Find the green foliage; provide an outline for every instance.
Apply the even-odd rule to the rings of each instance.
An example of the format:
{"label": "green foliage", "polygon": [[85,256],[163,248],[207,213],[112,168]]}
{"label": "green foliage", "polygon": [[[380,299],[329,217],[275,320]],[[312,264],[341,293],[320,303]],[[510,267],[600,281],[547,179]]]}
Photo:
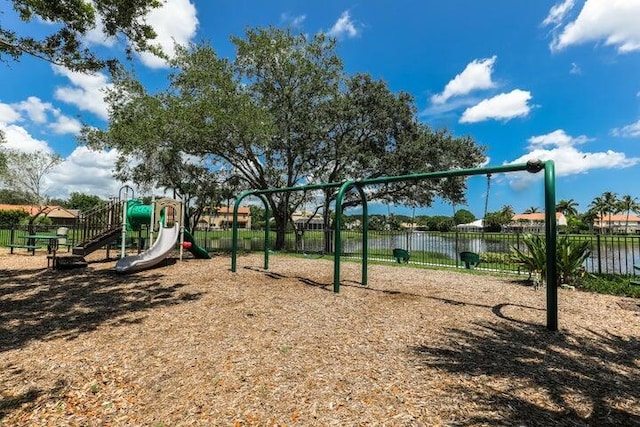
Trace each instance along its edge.
{"label": "green foliage", "polygon": [[22,210],[2,210],[0,213],[0,224],[5,225],[16,225],[22,222],[28,218],[29,214]]}
{"label": "green foliage", "polygon": [[265,209],[259,206],[255,205],[250,205],[251,225],[251,230],[264,230],[265,226],[265,213],[266,213]]}
{"label": "green foliage", "polygon": [[539,283],[543,283],[546,271],[546,242],[544,237],[540,235],[533,235],[529,234],[524,236],[522,241],[525,246],[526,250],[522,250],[515,246],[512,246],[511,261],[527,270],[536,276],[535,280]]}
{"label": "green foliage", "polygon": [[454,221],[455,225],[462,224],[467,224],[472,222],[476,220],[476,218],[474,214],[469,211],[465,209],[460,209],[455,212],[454,217]]}
{"label": "green foliage", "polygon": [[65,207],[69,209],[76,209],[82,211],[86,211],[98,206],[104,206],[107,202],[99,197],[95,195],[91,195],[78,192],[72,192],[67,202]]}
{"label": "green foliage", "polygon": [[[127,54],[131,54],[133,49],[140,50],[158,51],[147,42],[155,37],[155,33],[143,18],[146,13],[162,4],[159,0],[110,0],[68,1],[13,0],[13,6],[18,18],[26,24],[20,25],[21,31],[2,25],[12,21],[11,17],[0,22],[0,60],[5,61],[7,56],[17,61],[24,53],[76,71],[96,71],[107,65],[113,65],[116,61],[111,58],[101,58],[87,48],[82,39],[87,33],[95,28],[97,22],[102,22],[102,30],[106,38],[124,36],[128,41]],[[48,34],[41,34],[42,25],[30,27],[29,23],[41,21],[51,23]]]}
{"label": "green foliage", "polygon": [[580,279],[584,272],[583,268],[583,264],[590,254],[590,242],[586,241],[582,241],[570,240],[567,235],[558,239],[557,246],[557,270],[559,277],[559,283],[564,283],[572,285],[576,284]]}
{"label": "green foliage", "polygon": [[27,225],[31,226],[36,225],[50,225],[52,224],[52,220],[44,215],[39,215],[34,218],[29,218],[29,216],[23,218],[20,222],[21,225]]}
{"label": "green foliage", "polygon": [[[115,85],[107,98],[111,113],[108,131],[84,130],[82,138],[91,148],[117,148],[121,155],[117,164],[118,177],[148,182],[160,177],[171,187],[193,183],[199,194],[215,194],[215,188],[203,189],[205,182],[227,188],[232,179],[237,181],[238,189],[285,187],[322,182],[339,182],[349,178],[389,174],[393,175],[477,166],[485,160],[484,148],[479,146],[470,138],[456,138],[446,131],[435,132],[417,120],[414,100],[407,92],[393,93],[385,82],[364,74],[347,75],[333,40],[322,34],[309,36],[271,27],[248,30],[243,38],[232,37],[237,52],[233,63],[219,57],[210,45],[203,44],[178,49],[168,88],[154,95],[149,94],[133,77],[123,74],[115,77]],[[371,189],[370,200],[410,201],[418,206],[429,206],[437,195],[457,202],[464,198],[465,183],[463,179],[400,183]],[[294,211],[303,203],[302,193],[266,194],[278,233],[275,246],[279,250],[284,243],[284,233]],[[330,227],[332,203],[335,199],[335,190],[324,190],[321,207],[326,229]],[[346,205],[361,203],[358,196],[352,191],[347,196]],[[195,166],[188,156],[197,156],[202,162]],[[207,174],[210,170],[219,170],[221,175]],[[193,189],[182,194],[195,194]]]}
{"label": "green foliage", "polygon": [[[556,259],[557,273],[557,286],[563,283],[575,285],[584,274],[583,264],[589,255],[589,242],[570,239],[567,235],[557,239],[557,255]],[[511,261],[526,269],[537,276],[536,279],[539,283],[543,283],[546,276],[547,267],[546,256],[546,241],[543,235],[533,235],[529,234],[524,236],[522,241],[527,249],[522,250],[512,245]]]}
{"label": "green foliage", "polygon": [[605,274],[600,275],[594,274],[587,274],[577,285],[578,288],[589,291],[605,294],[640,298],[640,286],[630,284],[631,280],[637,279],[637,277],[632,276]]}
{"label": "green foliage", "polygon": [[505,253],[491,252],[484,252],[480,254],[481,261],[484,263],[496,263],[505,264],[511,262],[511,258],[510,254]]}
{"label": "green foliage", "polygon": [[31,196],[23,191],[15,190],[7,188],[2,188],[4,189],[0,189],[0,203],[4,204],[21,205],[30,205],[36,203]]}
{"label": "green foliage", "polygon": [[493,232],[497,232],[501,231],[504,226],[510,223],[514,215],[514,211],[512,207],[508,205],[504,205],[500,211],[488,212],[484,219],[484,223],[486,231]]}

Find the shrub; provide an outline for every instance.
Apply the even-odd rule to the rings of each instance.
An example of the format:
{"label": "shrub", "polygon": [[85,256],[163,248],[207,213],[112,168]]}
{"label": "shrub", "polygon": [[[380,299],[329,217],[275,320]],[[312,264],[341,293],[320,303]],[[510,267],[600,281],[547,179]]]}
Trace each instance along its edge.
{"label": "shrub", "polygon": [[22,210],[6,210],[4,211],[0,211],[0,224],[9,226],[18,224],[24,219],[29,217],[28,213]]}
{"label": "shrub", "polygon": [[[563,283],[570,284],[576,284],[584,274],[583,264],[589,255],[589,242],[570,240],[568,236],[562,236],[557,241],[557,255],[556,259],[557,267],[557,286]],[[544,237],[540,235],[524,235],[523,242],[527,250],[520,250],[519,248],[512,246],[511,261],[523,267],[536,276],[534,280],[538,280],[540,284],[544,283],[547,269],[546,256],[546,241]]]}

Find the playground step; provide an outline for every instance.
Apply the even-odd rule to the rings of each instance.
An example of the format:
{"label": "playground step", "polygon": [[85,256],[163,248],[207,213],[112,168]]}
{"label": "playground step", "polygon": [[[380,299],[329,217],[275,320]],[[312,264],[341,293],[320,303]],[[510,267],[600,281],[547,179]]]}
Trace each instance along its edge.
{"label": "playground step", "polygon": [[55,257],[55,261],[54,268],[57,269],[66,269],[83,268],[89,266],[83,256],[75,255],[66,255],[64,256]]}

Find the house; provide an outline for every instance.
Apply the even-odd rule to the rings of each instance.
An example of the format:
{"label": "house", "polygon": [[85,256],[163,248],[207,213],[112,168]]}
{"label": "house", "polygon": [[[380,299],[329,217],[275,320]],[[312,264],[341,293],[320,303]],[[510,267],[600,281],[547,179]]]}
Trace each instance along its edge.
{"label": "house", "polygon": [[[529,213],[517,214],[513,216],[511,222],[506,226],[506,230],[512,232],[537,233],[545,233],[545,212],[536,212],[534,213]],[[567,221],[565,215],[560,212],[556,212],[556,226],[567,226]]]}
{"label": "house", "polygon": [[[214,208],[205,210],[198,222],[197,228],[202,230],[211,229],[227,229],[232,227],[233,223],[233,207],[221,206]],[[251,229],[251,219],[250,208],[247,206],[240,206],[238,209],[238,228],[243,229]]]}
{"label": "house", "polygon": [[469,223],[456,225],[456,229],[459,231],[464,231],[468,232],[473,231],[482,231],[484,227],[484,221],[483,219],[479,219]]}
{"label": "house", "polygon": [[68,209],[58,206],[19,205],[0,204],[0,210],[20,210],[25,212],[30,216],[37,215],[40,211],[40,214],[50,219],[53,225],[71,227],[75,225],[79,212],[78,210]]}
{"label": "house", "polygon": [[623,233],[640,234],[640,217],[636,215],[630,214],[622,213],[624,214],[607,214],[594,218],[594,229],[602,233]]}
{"label": "house", "polygon": [[297,211],[292,214],[292,219],[295,225],[296,229],[313,230],[324,230],[324,220],[323,215],[317,214],[312,217],[311,213],[304,211]]}

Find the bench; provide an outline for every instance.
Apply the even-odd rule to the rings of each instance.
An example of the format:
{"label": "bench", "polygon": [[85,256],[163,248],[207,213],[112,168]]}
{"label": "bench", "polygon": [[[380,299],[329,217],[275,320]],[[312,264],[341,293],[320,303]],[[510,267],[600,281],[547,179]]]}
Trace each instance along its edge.
{"label": "bench", "polygon": [[32,252],[32,255],[35,254],[35,250],[43,247],[38,245],[18,244],[10,244],[6,246],[10,248],[10,253],[13,254],[14,249],[18,248],[23,249],[27,249],[27,250]]}
{"label": "bench", "polygon": [[407,250],[399,248],[395,248],[394,250],[393,248],[393,257],[396,259],[397,263],[408,263],[410,257],[410,253]]}

